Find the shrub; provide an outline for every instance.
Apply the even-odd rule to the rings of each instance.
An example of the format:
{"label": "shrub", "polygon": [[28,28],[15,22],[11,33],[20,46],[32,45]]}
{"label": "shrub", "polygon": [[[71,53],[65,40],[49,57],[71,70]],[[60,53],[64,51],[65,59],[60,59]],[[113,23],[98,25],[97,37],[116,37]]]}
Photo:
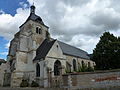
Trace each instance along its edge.
{"label": "shrub", "polygon": [[71,73],[71,70],[65,69],[66,74],[67,73]]}
{"label": "shrub", "polygon": [[26,80],[22,80],[21,85],[20,83],[20,87],[28,87],[29,85],[28,81]]}
{"label": "shrub", "polygon": [[78,66],[78,72],[90,72],[94,71],[94,68],[90,66],[88,66],[85,64],[81,65],[83,66],[79,65]]}
{"label": "shrub", "polygon": [[39,84],[37,82],[33,81],[32,80],[31,87],[39,87]]}
{"label": "shrub", "polygon": [[81,71],[82,67],[79,63],[78,65],[78,71],[76,72],[81,72],[82,70]]}
{"label": "shrub", "polygon": [[94,71],[94,68],[90,66],[88,66],[87,69],[88,72],[90,72]]}
{"label": "shrub", "polygon": [[84,62],[82,65],[81,72],[86,72],[88,67],[87,66]]}

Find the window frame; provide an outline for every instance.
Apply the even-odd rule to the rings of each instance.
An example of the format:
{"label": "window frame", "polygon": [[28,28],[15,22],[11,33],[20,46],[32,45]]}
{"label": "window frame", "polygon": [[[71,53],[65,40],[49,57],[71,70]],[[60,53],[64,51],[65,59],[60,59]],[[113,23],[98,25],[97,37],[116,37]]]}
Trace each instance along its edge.
{"label": "window frame", "polygon": [[41,27],[37,26],[36,29],[36,33],[38,34],[42,34],[42,30]]}
{"label": "window frame", "polygon": [[40,64],[38,62],[36,65],[36,77],[40,77]]}
{"label": "window frame", "polygon": [[36,27],[36,32],[38,35],[39,31],[39,27]]}
{"label": "window frame", "polygon": [[77,64],[76,59],[73,59],[73,71],[76,71],[77,69]]}

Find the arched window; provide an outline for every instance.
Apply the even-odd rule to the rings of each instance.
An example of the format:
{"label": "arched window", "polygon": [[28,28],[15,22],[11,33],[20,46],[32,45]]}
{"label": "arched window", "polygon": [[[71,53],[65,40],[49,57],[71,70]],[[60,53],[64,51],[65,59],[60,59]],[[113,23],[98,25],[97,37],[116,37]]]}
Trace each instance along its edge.
{"label": "arched window", "polygon": [[39,28],[39,34],[41,34],[41,28]]}
{"label": "arched window", "polygon": [[41,34],[42,32],[40,27],[36,27],[36,32],[37,34]]}
{"label": "arched window", "polygon": [[91,67],[91,65],[89,61],[88,63],[88,67]]}
{"label": "arched window", "polygon": [[77,60],[73,59],[73,70],[76,71],[76,61]]}
{"label": "arched window", "polygon": [[82,63],[82,67],[86,66],[85,65],[84,61],[80,62]]}
{"label": "arched window", "polygon": [[37,62],[36,67],[36,77],[40,77],[40,66]]}
{"label": "arched window", "polygon": [[58,59],[54,64],[54,74],[55,76],[59,76],[60,75],[61,63]]}
{"label": "arched window", "polygon": [[40,28],[36,27],[36,33],[39,33],[39,29]]}

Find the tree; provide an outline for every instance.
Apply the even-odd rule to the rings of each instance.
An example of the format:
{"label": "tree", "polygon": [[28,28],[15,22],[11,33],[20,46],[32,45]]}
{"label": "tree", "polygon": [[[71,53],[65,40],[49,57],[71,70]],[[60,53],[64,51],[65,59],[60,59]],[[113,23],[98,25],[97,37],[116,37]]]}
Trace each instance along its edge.
{"label": "tree", "polygon": [[118,38],[114,36],[115,35],[108,33],[110,32],[105,32],[100,38],[100,40],[96,46],[97,47],[93,50],[93,54],[91,58],[94,62],[95,60],[96,66],[96,68],[99,69],[104,70],[109,69],[113,69],[120,68],[120,37],[118,37]]}

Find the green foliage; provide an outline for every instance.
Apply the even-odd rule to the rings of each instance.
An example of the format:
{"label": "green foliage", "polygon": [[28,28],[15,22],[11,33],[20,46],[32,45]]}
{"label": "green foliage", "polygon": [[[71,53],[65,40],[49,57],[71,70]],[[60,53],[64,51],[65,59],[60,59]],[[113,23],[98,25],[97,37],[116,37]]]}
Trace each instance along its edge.
{"label": "green foliage", "polygon": [[66,74],[67,73],[71,73],[71,70],[65,69]]}
{"label": "green foliage", "polygon": [[87,70],[86,71],[90,72],[94,71],[94,68],[88,65]]}
{"label": "green foliage", "polygon": [[39,87],[39,84],[37,82],[33,81],[32,80],[31,87]]}
{"label": "green foliage", "polygon": [[120,68],[120,64],[119,66],[120,62],[120,37],[118,37],[118,38],[114,36],[115,35],[108,33],[110,32],[105,32],[100,38],[100,40],[96,46],[96,47],[93,51],[93,56],[91,58],[94,62],[95,60],[96,65],[96,69],[102,70],[115,69]]}
{"label": "green foliage", "polygon": [[[78,69],[74,71],[77,72],[93,72],[94,70],[94,68],[89,65],[91,64],[86,65],[82,60],[82,62],[81,66],[78,62]],[[71,70],[65,69],[66,73],[71,73]]]}
{"label": "green foliage", "polygon": [[82,63],[81,72],[86,72],[87,70],[87,66],[83,61]]}
{"label": "green foliage", "polygon": [[90,72],[94,71],[94,68],[89,65],[88,66],[84,63],[81,67],[80,63],[78,66],[78,72]]}
{"label": "green foliage", "polygon": [[82,72],[82,69],[81,71],[82,67],[79,63],[78,65],[78,71],[76,72]]}
{"label": "green foliage", "polygon": [[20,87],[28,87],[29,85],[28,81],[26,80],[22,80],[21,85],[20,83]]}

